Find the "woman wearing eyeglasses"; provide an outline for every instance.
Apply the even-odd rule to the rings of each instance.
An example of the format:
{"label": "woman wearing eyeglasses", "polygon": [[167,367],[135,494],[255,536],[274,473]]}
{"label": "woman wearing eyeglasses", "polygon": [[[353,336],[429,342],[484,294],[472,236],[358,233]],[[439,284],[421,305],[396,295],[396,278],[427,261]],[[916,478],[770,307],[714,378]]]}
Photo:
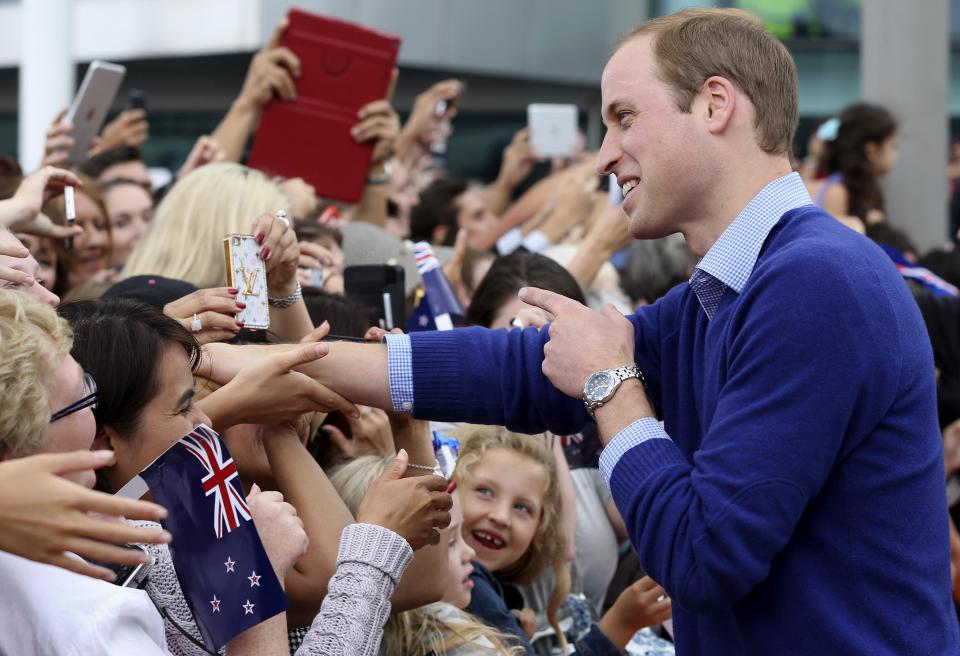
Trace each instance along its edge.
{"label": "woman wearing eyeglasses", "polygon": [[[107,559],[118,549],[96,540],[114,541],[119,533],[123,540],[164,540],[163,531],[131,528],[124,523],[87,525],[88,534],[44,544],[50,537],[48,521],[60,519],[81,525],[89,519],[82,511],[65,518],[56,503],[66,496],[81,507],[97,494],[48,476],[28,482],[20,491],[8,490],[1,503],[4,519],[15,515],[15,504],[22,499],[22,510],[33,509],[35,515],[10,524],[0,522],[0,544],[19,533],[29,547],[23,550],[31,560],[0,551],[0,579],[4,584],[4,611],[0,615],[0,653],[60,653],[68,643],[83,653],[131,653],[133,648],[154,647],[144,653],[162,653],[165,642],[162,622],[146,595],[140,590],[123,588],[75,572],[104,575],[103,568],[84,567],[84,561],[66,551]],[[17,475],[38,462],[29,456],[89,451],[95,435],[95,422],[92,410],[97,398],[94,384],[70,354],[72,339],[68,325],[50,308],[22,292],[0,291],[0,384],[5,396],[0,412],[0,478]],[[34,484],[58,495],[39,506],[57,517],[47,517],[37,511]],[[94,485],[92,469],[82,468],[77,473],[63,475],[88,488]],[[100,454],[101,465],[112,461]]]}
{"label": "woman wearing eyeglasses", "polygon": [[[273,423],[287,421],[307,411],[331,406],[350,413],[354,406],[307,376],[289,372],[297,358],[304,362],[321,356],[316,344],[300,346],[292,353],[279,353],[264,361],[200,401],[195,402],[193,371],[200,359],[200,349],[191,332],[151,307],[126,298],[69,304],[61,308],[76,337],[72,353],[99,383],[95,447],[113,450],[117,463],[98,472],[98,487],[111,492],[120,488],[175,442],[202,422],[220,430],[238,423]],[[335,537],[321,547],[336,560],[323,582],[329,591],[297,653],[326,655],[374,653],[390,608],[390,596],[413,556],[413,550],[424,545],[445,509],[439,507],[419,514],[423,495],[435,501],[413,478],[399,480],[402,469],[380,480],[354,523],[338,529]],[[168,648],[174,654],[203,653],[196,624],[183,595],[167,548],[151,548],[155,561],[146,590],[173,620],[165,623]],[[281,554],[282,567],[267,541],[258,516],[253,516],[279,579],[287,582],[294,563],[304,554],[305,544]],[[258,654],[289,654],[285,617],[272,640],[258,645]],[[340,502],[334,491],[317,486],[312,503]],[[242,477],[245,473],[239,449],[232,454]]]}

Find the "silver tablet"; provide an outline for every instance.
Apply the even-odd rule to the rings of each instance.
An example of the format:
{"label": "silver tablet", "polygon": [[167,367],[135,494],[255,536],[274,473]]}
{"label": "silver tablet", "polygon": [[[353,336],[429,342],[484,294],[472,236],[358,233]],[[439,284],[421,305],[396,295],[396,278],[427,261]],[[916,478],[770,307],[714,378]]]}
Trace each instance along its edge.
{"label": "silver tablet", "polygon": [[563,156],[567,157],[572,156],[577,133],[577,106],[570,104],[554,104],[537,103],[528,105],[527,111],[531,145],[538,156],[543,157]]}
{"label": "silver tablet", "polygon": [[108,62],[96,60],[90,64],[80,87],[64,119],[74,125],[73,135],[75,142],[70,154],[70,160],[76,164],[83,162],[95,136],[98,134],[109,111],[125,74],[124,66]]}

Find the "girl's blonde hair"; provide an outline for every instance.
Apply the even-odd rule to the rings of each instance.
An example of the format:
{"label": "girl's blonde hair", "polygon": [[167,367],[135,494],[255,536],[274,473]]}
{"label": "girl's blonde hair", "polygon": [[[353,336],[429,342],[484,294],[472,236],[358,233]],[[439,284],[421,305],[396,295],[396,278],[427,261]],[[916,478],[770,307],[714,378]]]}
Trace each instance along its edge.
{"label": "girl's blonde hair", "polygon": [[277,185],[260,172],[235,163],[213,163],[195,170],[177,182],[158,207],[145,235],[134,248],[123,270],[123,277],[138,275],[158,275],[189,282],[200,288],[225,286],[226,280],[223,240],[228,234],[250,234],[255,219],[265,213],[271,214],[288,206],[289,201]]}
{"label": "girl's blonde hair", "polygon": [[4,391],[4,401],[0,406],[0,453],[16,457],[28,455],[38,450],[50,424],[51,411],[49,391],[51,380],[62,358],[69,353],[72,345],[72,335],[68,324],[50,307],[21,291],[0,291],[0,386]]}
{"label": "girl's blonde hair", "polygon": [[555,585],[548,602],[546,611],[547,619],[565,650],[566,641],[558,623],[556,614],[571,589],[569,570],[565,561],[566,544],[563,524],[562,501],[556,466],[543,434],[534,436],[516,433],[499,426],[463,425],[450,432],[460,440],[460,451],[453,479],[463,490],[469,483],[471,470],[492,449],[503,449],[514,452],[544,467],[546,483],[539,524],[528,549],[516,563],[496,572],[498,578],[506,582],[521,585],[528,585],[546,568],[551,568],[555,576]]}
{"label": "girl's blonde hair", "polygon": [[[474,653],[495,654],[502,656],[517,656],[524,653],[522,648],[509,646],[512,638],[481,622],[471,615],[449,604],[440,602],[403,612],[392,614],[384,627],[382,646],[383,656],[439,656],[467,645]],[[330,474],[330,481],[352,513],[355,514],[370,484],[382,474],[391,459],[371,455],[358,457],[333,469]]]}

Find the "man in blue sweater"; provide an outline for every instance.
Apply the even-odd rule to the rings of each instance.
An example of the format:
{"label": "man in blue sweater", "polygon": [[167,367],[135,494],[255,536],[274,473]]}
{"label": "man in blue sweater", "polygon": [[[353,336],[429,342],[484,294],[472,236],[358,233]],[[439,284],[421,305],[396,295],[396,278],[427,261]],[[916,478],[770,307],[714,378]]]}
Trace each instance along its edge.
{"label": "man in blue sweater", "polygon": [[336,343],[315,373],[354,401],[413,412],[420,417],[497,424],[527,432],[574,433],[593,415],[605,446],[600,465],[645,571],[671,594],[678,654],[841,655],[957,654],[960,644],[951,598],[947,517],[931,349],[916,303],[883,252],[814,206],[788,159],[797,117],[796,71],[787,49],[751,18],[733,10],[688,10],[643,24],[622,41],[601,78],[606,133],[597,168],[616,177],[626,193],[623,207],[636,238],[656,238],[679,231],[702,259],[690,281],[627,319],[610,308],[598,313],[544,290],[524,289],[520,297],[556,317],[548,329],[500,330],[470,329],[387,337],[387,348]]}

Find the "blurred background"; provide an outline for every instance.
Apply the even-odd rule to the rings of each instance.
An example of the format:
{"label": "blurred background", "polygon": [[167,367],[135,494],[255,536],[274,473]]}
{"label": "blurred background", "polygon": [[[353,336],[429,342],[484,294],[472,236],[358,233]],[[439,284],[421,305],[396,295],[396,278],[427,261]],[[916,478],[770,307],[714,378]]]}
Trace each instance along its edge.
{"label": "blurred background", "polygon": [[[898,171],[920,180],[916,165],[940,171],[960,127],[960,0],[715,0],[481,0],[165,0],[0,0],[0,152],[16,154],[27,167],[39,163],[43,132],[56,111],[70,101],[88,63],[95,58],[123,63],[128,71],[113,112],[126,108],[131,87],[146,94],[151,129],[144,156],[151,166],[176,168],[198,135],[212,130],[239,89],[251,57],[292,5],[401,35],[400,77],[393,104],[405,118],[416,94],[437,80],[456,76],[469,84],[449,147],[448,169],[453,177],[490,181],[496,174],[503,146],[526,121],[526,105],[531,102],[576,103],[589,147],[597,147],[601,138],[599,77],[616,37],[641,20],[689,6],[736,6],[755,12],[795,55],[799,73],[801,117],[795,152],[802,159],[808,137],[821,121],[860,97],[884,103],[898,113],[904,129],[903,161],[888,181],[894,206],[898,196],[916,210],[918,201],[896,191]],[[944,221],[939,221],[923,244],[942,240]],[[911,163],[911,148],[917,150],[917,162]]]}

